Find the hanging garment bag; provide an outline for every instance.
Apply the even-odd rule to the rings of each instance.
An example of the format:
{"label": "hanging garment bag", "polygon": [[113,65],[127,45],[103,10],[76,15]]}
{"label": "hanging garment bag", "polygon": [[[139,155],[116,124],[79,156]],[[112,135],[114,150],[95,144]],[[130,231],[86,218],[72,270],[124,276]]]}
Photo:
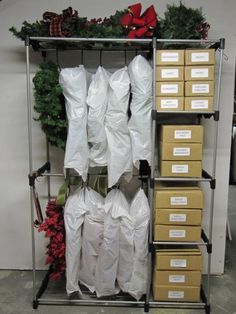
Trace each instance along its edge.
{"label": "hanging garment bag", "polygon": [[86,101],[89,82],[89,75],[82,64],[79,67],[62,69],[59,76],[59,82],[62,88],[66,101],[66,110],[68,122],[68,131],[65,156],[64,163],[64,168],[73,168],[80,174],[85,182],[87,176],[88,168],[88,153],[87,130],[87,106]]}
{"label": "hanging garment bag", "polygon": [[91,167],[102,166],[107,166],[107,141],[104,123],[107,106],[108,98],[108,90],[110,73],[103,68],[104,67],[99,66],[95,74],[92,79],[88,92],[87,102],[89,110],[88,115],[88,141],[91,145],[89,153],[89,164]]}
{"label": "hanging garment bag", "polygon": [[139,160],[147,160],[150,166],[151,164],[151,115],[153,103],[152,100],[152,84],[153,80],[152,73],[153,73],[152,68],[148,61],[140,55],[138,55],[133,59],[129,65],[128,69],[130,77],[131,82],[131,86],[132,98],[130,107],[131,113],[131,117],[129,121],[128,126],[131,138],[132,148],[132,155],[133,163],[136,168],[139,168]]}
{"label": "hanging garment bag", "polygon": [[127,173],[132,174],[132,166],[131,143],[128,128],[128,118],[127,113],[130,94],[130,81],[127,69],[125,66],[124,68],[120,69],[113,73],[109,80],[108,105],[105,120],[105,127],[108,144],[108,152],[107,156],[108,162],[108,186],[111,187],[118,181],[122,174]]}

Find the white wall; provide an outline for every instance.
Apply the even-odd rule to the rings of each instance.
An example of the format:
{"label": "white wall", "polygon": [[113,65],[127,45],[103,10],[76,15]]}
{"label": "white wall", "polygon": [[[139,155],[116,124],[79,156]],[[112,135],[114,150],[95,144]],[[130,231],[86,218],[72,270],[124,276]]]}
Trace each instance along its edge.
{"label": "white wall", "polygon": [[[30,224],[30,214],[27,176],[28,172],[27,119],[26,98],[26,85],[24,43],[16,39],[8,32],[8,28],[13,25],[19,28],[23,20],[32,21],[41,19],[41,15],[45,10],[59,12],[70,5],[79,11],[80,16],[97,17],[109,16],[114,13],[116,9],[122,9],[128,6],[133,1],[123,1],[115,2],[104,0],[95,1],[89,0],[66,1],[44,0],[33,1],[27,0],[2,0],[0,4],[0,36],[1,40],[0,49],[0,72],[1,118],[0,129],[1,161],[0,165],[1,181],[0,186],[1,196],[0,211],[1,215],[0,224],[0,268],[31,268],[31,247]],[[230,148],[231,119],[232,113],[234,76],[236,23],[235,17],[236,7],[235,0],[222,1],[218,0],[203,0],[195,1],[185,0],[187,6],[202,7],[208,21],[211,25],[210,38],[226,37],[226,52],[229,60],[224,64],[222,94],[221,103],[222,107],[217,165],[217,183],[215,207],[213,259],[213,273],[222,273],[224,269],[225,229],[227,207]],[[35,121],[33,134],[34,142],[34,163],[35,169],[45,161],[44,138],[38,125]],[[41,235],[36,234],[37,242],[37,265],[41,268],[44,264],[44,249]],[[162,0],[154,4],[161,16],[167,3],[179,2]],[[36,70],[40,58],[33,56],[32,73]],[[53,158],[62,160],[62,156],[58,150],[53,150]],[[142,1],[144,7],[150,5],[153,1]],[[210,137],[208,135],[209,146],[210,148]],[[209,162],[207,158],[206,163],[209,167]],[[41,194],[46,191],[39,190]]]}

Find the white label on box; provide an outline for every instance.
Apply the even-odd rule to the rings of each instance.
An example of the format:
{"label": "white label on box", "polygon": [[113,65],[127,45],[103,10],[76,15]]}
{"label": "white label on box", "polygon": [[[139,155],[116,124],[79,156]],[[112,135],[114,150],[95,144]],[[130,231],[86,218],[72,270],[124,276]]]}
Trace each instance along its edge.
{"label": "white label on box", "polygon": [[162,109],[166,109],[169,108],[174,109],[178,108],[178,99],[161,99],[161,107]]}
{"label": "white label on box", "polygon": [[161,93],[177,94],[178,92],[178,84],[170,84],[166,85],[162,84],[161,87]]}
{"label": "white label on box", "polygon": [[179,69],[162,69],[161,72],[161,77],[164,78],[178,78],[179,76]]}
{"label": "white label on box", "polygon": [[208,109],[209,107],[209,103],[207,99],[205,100],[192,100],[191,103],[191,109]]}
{"label": "white label on box", "polygon": [[184,291],[168,291],[168,299],[183,299],[184,297]]}
{"label": "white label on box", "polygon": [[188,201],[187,203],[187,197],[183,197],[182,196],[178,197],[171,197],[170,200],[170,204],[173,205],[187,205]]}
{"label": "white label on box", "polygon": [[185,259],[171,259],[170,262],[170,267],[182,268],[186,268],[187,266],[187,260]]}
{"label": "white label on box", "polygon": [[176,139],[191,139],[191,130],[175,130],[174,137]]}
{"label": "white label on box", "polygon": [[169,217],[169,221],[172,222],[186,222],[186,214],[170,214]]}
{"label": "white label on box", "polygon": [[174,173],[187,173],[189,172],[189,168],[188,165],[177,165],[173,164],[171,170],[172,168],[171,172]]}
{"label": "white label on box", "polygon": [[208,78],[209,76],[209,72],[208,68],[193,68],[195,69],[191,69],[191,77],[194,78]]}
{"label": "white label on box", "polygon": [[209,62],[209,53],[207,52],[199,52],[195,53],[192,53],[191,56],[191,61],[194,62]]}
{"label": "white label on box", "polygon": [[185,283],[185,275],[169,275],[169,282],[172,283]]}
{"label": "white label on box", "polygon": [[164,52],[162,53],[161,54],[161,61],[164,62],[179,62],[179,53],[177,52]]}
{"label": "white label on box", "polygon": [[209,84],[193,84],[192,87],[192,93],[209,93]]}
{"label": "white label on box", "polygon": [[186,230],[169,230],[169,237],[172,238],[185,238],[186,236]]}
{"label": "white label on box", "polygon": [[188,147],[174,147],[173,150],[173,156],[190,156],[190,148]]}

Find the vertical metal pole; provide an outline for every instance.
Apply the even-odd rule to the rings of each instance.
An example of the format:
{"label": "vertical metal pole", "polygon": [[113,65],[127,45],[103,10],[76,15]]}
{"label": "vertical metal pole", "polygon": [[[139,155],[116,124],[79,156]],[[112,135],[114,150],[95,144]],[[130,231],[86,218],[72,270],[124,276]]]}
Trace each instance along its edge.
{"label": "vertical metal pole", "polygon": [[[51,181],[50,176],[47,176],[47,183],[48,197],[48,201],[50,201],[51,197]],[[46,154],[47,162],[51,163],[50,162],[50,151],[48,138],[46,138]],[[49,172],[48,170],[47,172]]]}
{"label": "vertical metal pole", "polygon": [[[30,66],[29,49],[30,45],[29,38],[28,35],[25,41],[26,53],[26,73],[27,95],[27,107],[28,129],[28,143],[29,165],[29,174],[32,174],[33,167],[32,154],[32,120],[31,105],[32,107],[31,100],[31,93],[30,72]],[[34,208],[33,201],[32,188],[30,188],[30,197],[31,219],[31,229],[32,251],[32,260],[33,282],[33,300],[36,300],[36,271],[35,250],[35,244],[34,223]]]}
{"label": "vertical metal pole", "polygon": [[[217,93],[215,111],[216,111],[216,115],[219,116],[220,103],[221,87],[222,69],[223,59],[223,55],[225,44],[225,39],[221,39],[220,42],[220,53],[219,68],[217,86]],[[217,151],[218,139],[218,118],[216,119],[215,117],[214,126],[214,143],[213,154],[212,171],[212,175],[213,179],[215,179],[216,173]],[[211,192],[210,214],[209,235],[209,243],[212,244],[213,232],[213,218],[215,202],[215,189],[212,189]],[[208,255],[208,259],[207,286],[207,298],[208,306],[210,303],[210,286],[211,264],[211,251]]]}

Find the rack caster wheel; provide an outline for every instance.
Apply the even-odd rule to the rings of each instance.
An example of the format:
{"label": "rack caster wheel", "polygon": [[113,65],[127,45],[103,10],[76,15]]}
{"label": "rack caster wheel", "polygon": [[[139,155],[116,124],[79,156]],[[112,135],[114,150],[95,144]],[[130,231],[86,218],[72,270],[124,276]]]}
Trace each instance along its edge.
{"label": "rack caster wheel", "polygon": [[211,310],[211,309],[210,305],[206,305],[205,308],[205,310],[206,314],[210,314]]}
{"label": "rack caster wheel", "polygon": [[33,309],[37,309],[39,304],[37,300],[33,300],[33,301],[32,305]]}
{"label": "rack caster wheel", "polygon": [[144,306],[144,312],[147,313],[149,312],[149,303],[145,303]]}

